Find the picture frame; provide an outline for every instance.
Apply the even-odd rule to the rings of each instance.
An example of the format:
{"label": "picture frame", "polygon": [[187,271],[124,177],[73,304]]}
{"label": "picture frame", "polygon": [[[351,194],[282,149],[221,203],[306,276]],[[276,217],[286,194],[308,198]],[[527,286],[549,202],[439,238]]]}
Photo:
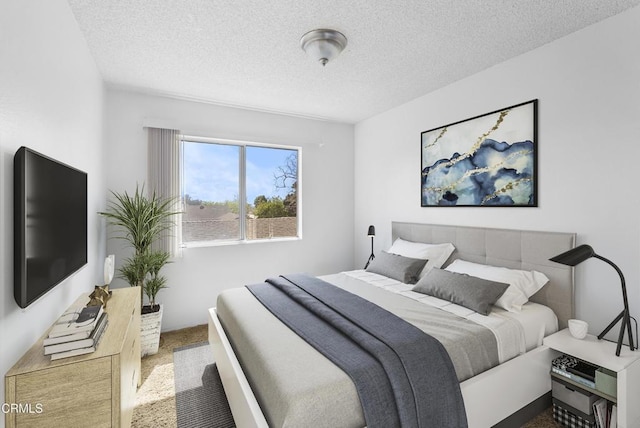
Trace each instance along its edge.
{"label": "picture frame", "polygon": [[537,109],[538,99],[526,102],[422,132],[421,137],[421,207],[538,207],[537,182]]}

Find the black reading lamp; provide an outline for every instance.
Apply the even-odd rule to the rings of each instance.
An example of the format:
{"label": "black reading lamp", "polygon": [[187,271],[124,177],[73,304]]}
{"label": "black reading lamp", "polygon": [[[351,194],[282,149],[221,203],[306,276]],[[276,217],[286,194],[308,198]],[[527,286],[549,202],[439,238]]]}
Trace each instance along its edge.
{"label": "black reading lamp", "polygon": [[627,329],[630,350],[635,350],[632,334],[630,317],[625,280],[622,271],[611,261],[595,253],[592,247],[588,245],[582,245],[549,259],[550,260],[565,265],[574,266],[592,257],[602,260],[612,266],[620,276],[624,306],[624,310],[598,335],[598,339],[602,339],[609,331],[615,325],[622,319],[622,323],[618,339],[616,351],[616,356],[620,355],[621,348],[623,341],[625,329]]}
{"label": "black reading lamp", "polygon": [[374,245],[375,227],[371,224],[368,229],[368,236],[371,237],[371,254],[364,268],[366,270],[371,261],[375,258],[374,251]]}

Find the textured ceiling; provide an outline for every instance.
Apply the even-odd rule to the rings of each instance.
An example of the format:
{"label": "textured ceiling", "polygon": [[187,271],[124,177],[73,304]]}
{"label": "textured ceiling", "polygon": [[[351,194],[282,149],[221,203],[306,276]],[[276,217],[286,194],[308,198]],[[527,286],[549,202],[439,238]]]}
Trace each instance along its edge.
{"label": "textured ceiling", "polygon": [[[68,0],[101,74],[108,84],[133,90],[282,113],[354,123],[399,105],[639,4],[640,0],[409,0],[398,2],[383,0],[129,0]],[[304,33],[315,28],[331,28],[341,31],[348,39],[348,46],[338,58],[323,67],[313,61],[300,49],[299,40]]]}

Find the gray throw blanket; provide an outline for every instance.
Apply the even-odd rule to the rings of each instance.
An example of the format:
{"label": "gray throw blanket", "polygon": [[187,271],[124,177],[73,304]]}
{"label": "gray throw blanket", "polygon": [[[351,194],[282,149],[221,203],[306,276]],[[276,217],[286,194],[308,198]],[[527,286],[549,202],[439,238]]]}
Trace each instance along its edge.
{"label": "gray throw blanket", "polygon": [[268,279],[265,283],[248,286],[253,295],[280,320],[350,376],[358,392],[368,427],[466,427],[467,423],[462,396],[453,365],[444,347],[435,339],[391,313],[362,298],[316,278],[299,274]]}

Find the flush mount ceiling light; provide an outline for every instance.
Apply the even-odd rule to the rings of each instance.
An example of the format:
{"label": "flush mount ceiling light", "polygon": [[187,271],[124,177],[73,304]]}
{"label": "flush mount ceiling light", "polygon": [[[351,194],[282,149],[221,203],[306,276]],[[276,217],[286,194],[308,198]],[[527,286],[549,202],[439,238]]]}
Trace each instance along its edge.
{"label": "flush mount ceiling light", "polygon": [[337,31],[329,29],[315,29],[303,35],[300,41],[301,47],[309,56],[318,61],[324,66],[331,60],[337,56],[347,46],[347,38],[341,33]]}

